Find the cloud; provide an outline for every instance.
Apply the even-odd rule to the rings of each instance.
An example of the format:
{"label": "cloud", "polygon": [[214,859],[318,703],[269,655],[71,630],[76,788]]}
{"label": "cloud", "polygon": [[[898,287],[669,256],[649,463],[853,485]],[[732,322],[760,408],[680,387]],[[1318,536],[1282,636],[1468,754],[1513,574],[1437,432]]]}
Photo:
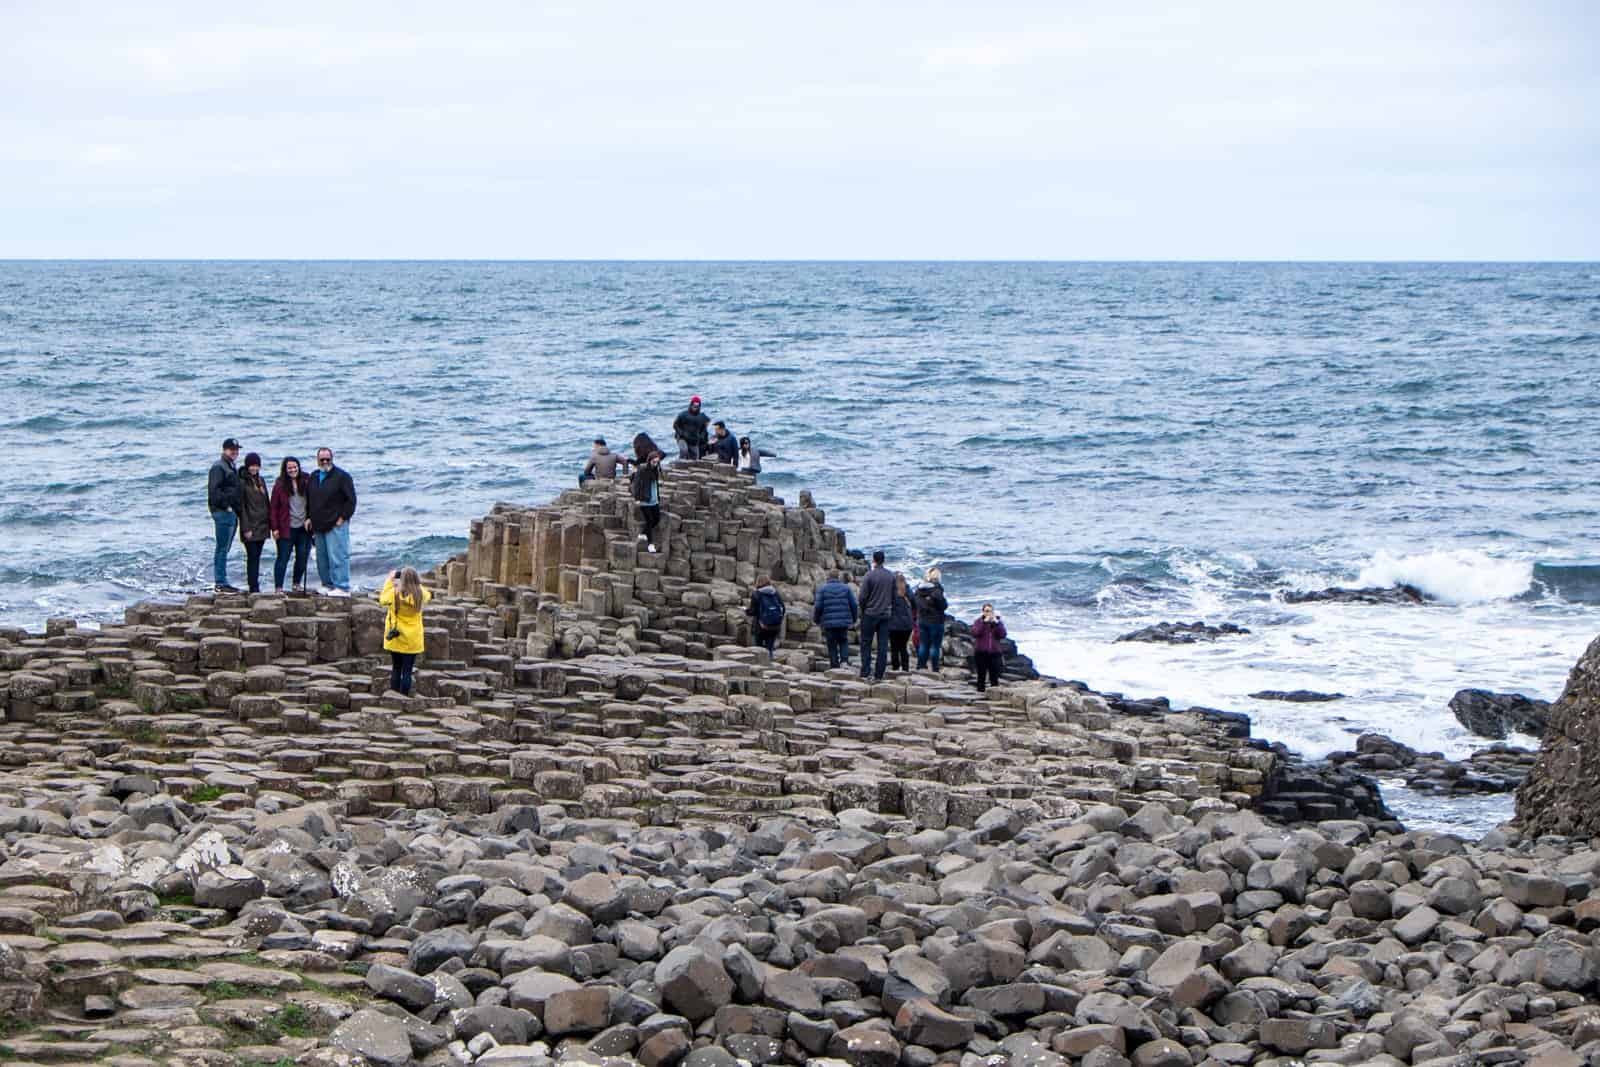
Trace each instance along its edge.
{"label": "cloud", "polygon": [[[1600,87],[1586,47],[1600,25],[1590,8],[1567,4],[1264,5],[1064,5],[998,2],[989,6],[816,4],[799,13],[750,5],[293,4],[249,13],[188,4],[145,9],[13,3],[0,13],[0,162],[0,191],[23,221],[0,236],[0,255],[628,255],[639,249],[681,249],[712,256],[927,255],[955,257],[1444,255],[1561,256],[1598,254],[1595,209],[1567,196],[1600,155]],[[253,207],[219,228],[220,213],[247,201]],[[158,218],[127,203],[165,204]],[[392,220],[411,219],[405,247]]]}

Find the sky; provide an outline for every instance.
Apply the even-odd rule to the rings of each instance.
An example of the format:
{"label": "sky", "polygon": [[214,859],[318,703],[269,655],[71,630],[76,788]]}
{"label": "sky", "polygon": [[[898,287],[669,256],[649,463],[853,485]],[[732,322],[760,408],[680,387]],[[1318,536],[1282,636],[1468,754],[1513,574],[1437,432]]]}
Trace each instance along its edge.
{"label": "sky", "polygon": [[1001,259],[1600,259],[1600,4],[1543,2],[1139,3],[1009,2],[698,3],[288,2],[260,5],[0,1],[0,258]]}

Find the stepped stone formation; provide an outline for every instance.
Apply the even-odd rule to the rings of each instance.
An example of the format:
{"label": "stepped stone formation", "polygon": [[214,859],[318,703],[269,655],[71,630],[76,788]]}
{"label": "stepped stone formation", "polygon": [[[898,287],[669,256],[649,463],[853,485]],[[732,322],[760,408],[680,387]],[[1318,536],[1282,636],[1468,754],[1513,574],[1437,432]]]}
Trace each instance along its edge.
{"label": "stepped stone formation", "polygon": [[[1495,832],[1476,844],[1396,826],[1361,779],[1321,773],[1254,741],[1233,715],[1102,696],[1056,681],[1014,679],[980,697],[956,668],[868,682],[830,670],[808,614],[814,585],[829,569],[862,567],[806,496],[792,509],[725,468],[681,463],[669,471],[659,555],[639,554],[631,505],[622,485],[586,486],[541,509],[502,507],[474,525],[469,551],[435,570],[417,695],[385,693],[384,611],[368,598],[206,596],[129,608],[123,625],[0,633],[0,1059],[26,1063],[354,1065],[777,1064],[871,1067],[1366,1063],[1582,1063],[1600,1060],[1598,854],[1586,843]],[[772,573],[792,610],[778,657],[750,647],[744,608],[756,573]]]}

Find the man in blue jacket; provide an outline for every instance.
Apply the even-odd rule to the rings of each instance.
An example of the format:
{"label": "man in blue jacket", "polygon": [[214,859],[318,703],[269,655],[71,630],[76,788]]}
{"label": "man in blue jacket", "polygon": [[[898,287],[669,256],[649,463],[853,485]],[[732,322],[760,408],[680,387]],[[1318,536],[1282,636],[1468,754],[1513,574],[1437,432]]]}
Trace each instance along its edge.
{"label": "man in blue jacket", "polygon": [[858,611],[854,594],[839,572],[833,572],[816,593],[812,620],[822,627],[827,644],[831,668],[837,668],[846,661],[849,645],[848,629],[856,622]]}

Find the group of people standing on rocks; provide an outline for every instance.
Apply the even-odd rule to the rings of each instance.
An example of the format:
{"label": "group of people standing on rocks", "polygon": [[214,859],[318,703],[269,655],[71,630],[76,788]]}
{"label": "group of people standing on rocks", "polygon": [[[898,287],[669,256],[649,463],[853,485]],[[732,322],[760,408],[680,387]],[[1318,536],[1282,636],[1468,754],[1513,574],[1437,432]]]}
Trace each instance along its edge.
{"label": "group of people standing on rocks", "polygon": [[[860,645],[860,676],[864,679],[882,680],[887,670],[911,670],[908,643],[915,643],[917,670],[941,670],[948,602],[938,567],[928,570],[924,583],[911,592],[905,575],[887,570],[883,551],[874,551],[872,568],[861,581],[859,599],[842,572],[834,572],[816,591],[812,619],[824,632],[831,669],[848,664],[850,651],[849,628],[857,625]],[[985,603],[980,617],[971,624],[978,691],[983,692],[989,684],[998,684],[1007,629],[991,604]],[[762,634],[760,642],[771,651],[772,645]]]}
{"label": "group of people standing on rocks", "polygon": [[246,558],[247,592],[260,593],[260,566],[263,547],[270,538],[275,543],[274,586],[281,593],[293,558],[292,591],[304,592],[309,555],[314,547],[322,595],[339,597],[350,596],[349,525],[358,504],[353,480],[348,472],[335,465],[331,448],[316,449],[316,470],[308,473],[294,455],[282,458],[277,476],[269,488],[261,474],[262,460],[257,452],[246,453],[242,466],[238,462],[240,443],[232,437],[223,440],[220,457],[211,465],[208,478],[207,501],[215,538],[213,574],[215,592],[240,592],[228,581],[228,559],[235,536],[243,545]]}
{"label": "group of people standing on rocks", "polygon": [[[638,536],[649,554],[657,553],[655,534],[661,520],[661,483],[664,452],[646,432],[634,436],[632,458],[613,452],[604,437],[596,437],[578,480],[580,485],[593,480],[612,481],[621,473],[629,475],[631,493],[640,510],[642,531]],[[756,479],[761,471],[761,458],[775,458],[775,453],[753,447],[748,436],[735,439],[722,420],[712,421],[702,412],[700,396],[694,396],[685,410],[672,423],[680,459],[710,459],[730,465]]]}

